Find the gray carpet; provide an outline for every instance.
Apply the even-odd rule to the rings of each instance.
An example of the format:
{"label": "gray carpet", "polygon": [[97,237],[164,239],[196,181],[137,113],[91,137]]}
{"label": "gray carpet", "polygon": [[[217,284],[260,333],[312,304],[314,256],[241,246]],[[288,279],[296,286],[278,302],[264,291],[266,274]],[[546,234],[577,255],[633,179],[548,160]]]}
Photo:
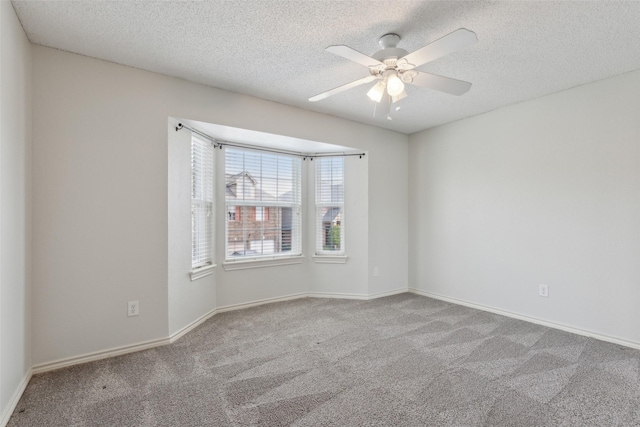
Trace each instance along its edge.
{"label": "gray carpet", "polygon": [[8,425],[12,426],[474,426],[640,426],[640,351],[408,293],[369,301],[306,298],[219,314],[172,345],[33,376]]}

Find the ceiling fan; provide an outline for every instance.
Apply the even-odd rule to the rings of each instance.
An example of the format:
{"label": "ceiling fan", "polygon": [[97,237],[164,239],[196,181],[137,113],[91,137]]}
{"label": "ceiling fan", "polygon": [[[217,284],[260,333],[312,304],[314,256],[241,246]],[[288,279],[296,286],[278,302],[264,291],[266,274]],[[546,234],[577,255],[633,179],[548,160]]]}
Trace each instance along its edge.
{"label": "ceiling fan", "polygon": [[379,40],[380,50],[372,55],[368,56],[345,45],[337,45],[326,47],[327,51],[365,66],[369,68],[370,75],[309,98],[309,102],[316,102],[357,86],[378,80],[377,82],[367,93],[368,97],[377,103],[374,115],[379,116],[385,116],[391,121],[390,112],[391,103],[395,103],[407,96],[404,83],[427,88],[455,95],[462,95],[470,89],[471,83],[447,77],[419,71],[415,69],[426,63],[473,44],[477,41],[476,33],[463,28],[461,28],[411,53],[397,47],[400,37],[396,34],[391,33],[383,35]]}

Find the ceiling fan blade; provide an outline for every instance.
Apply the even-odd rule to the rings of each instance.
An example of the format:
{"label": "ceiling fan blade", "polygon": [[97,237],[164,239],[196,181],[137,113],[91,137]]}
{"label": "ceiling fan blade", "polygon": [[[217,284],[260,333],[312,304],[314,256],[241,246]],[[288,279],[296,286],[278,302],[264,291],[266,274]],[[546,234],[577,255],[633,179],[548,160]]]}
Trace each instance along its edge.
{"label": "ceiling fan blade", "polygon": [[344,58],[368,67],[371,67],[381,65],[385,65],[380,61],[370,57],[347,46],[341,45],[334,45],[326,48],[327,51],[336,55],[340,56]]}
{"label": "ceiling fan blade", "polygon": [[310,98],[309,99],[310,102],[316,102],[328,98],[328,97],[341,92],[360,85],[368,83],[377,79],[375,76],[369,76],[346,84],[335,88],[317,95]]}
{"label": "ceiling fan blade", "polygon": [[415,51],[406,55],[401,59],[408,63],[407,69],[414,68],[463,48],[471,45],[477,42],[477,37],[475,33],[463,28],[457,30]]}
{"label": "ceiling fan blade", "polygon": [[412,70],[411,72],[416,73],[412,80],[406,82],[414,85],[454,95],[461,95],[467,92],[471,88],[472,84],[468,82],[424,72],[419,72]]}

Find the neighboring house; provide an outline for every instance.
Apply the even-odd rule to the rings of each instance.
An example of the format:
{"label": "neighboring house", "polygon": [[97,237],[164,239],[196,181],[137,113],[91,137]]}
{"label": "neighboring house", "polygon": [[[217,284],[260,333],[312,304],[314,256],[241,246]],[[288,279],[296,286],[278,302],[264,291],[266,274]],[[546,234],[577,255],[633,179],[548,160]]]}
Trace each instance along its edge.
{"label": "neighboring house", "polygon": [[278,197],[262,189],[259,183],[249,172],[245,171],[237,174],[226,176],[226,195],[227,249],[227,257],[244,256],[254,256],[274,254],[291,250],[292,209],[288,207],[273,206],[277,203],[287,203],[292,201],[292,195],[290,191]]}

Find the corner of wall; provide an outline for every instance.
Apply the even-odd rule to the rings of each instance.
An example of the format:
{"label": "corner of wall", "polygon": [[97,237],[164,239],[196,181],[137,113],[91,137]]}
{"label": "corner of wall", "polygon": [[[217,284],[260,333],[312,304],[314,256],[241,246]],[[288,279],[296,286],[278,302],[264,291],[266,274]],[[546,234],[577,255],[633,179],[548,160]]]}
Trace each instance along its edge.
{"label": "corner of wall", "polygon": [[189,275],[191,268],[191,194],[189,190],[191,186],[191,132],[185,129],[176,132],[177,119],[168,118],[168,255],[168,336],[180,333],[203,317],[209,316],[216,308],[216,294],[217,284],[215,273],[192,281]]}
{"label": "corner of wall", "polygon": [[33,71],[32,47],[23,30],[10,1],[1,1],[0,8],[0,208],[0,405],[0,425],[6,425],[31,376],[32,352],[31,340],[32,246],[32,226],[31,222],[32,200],[31,170],[32,142],[32,97]]}

